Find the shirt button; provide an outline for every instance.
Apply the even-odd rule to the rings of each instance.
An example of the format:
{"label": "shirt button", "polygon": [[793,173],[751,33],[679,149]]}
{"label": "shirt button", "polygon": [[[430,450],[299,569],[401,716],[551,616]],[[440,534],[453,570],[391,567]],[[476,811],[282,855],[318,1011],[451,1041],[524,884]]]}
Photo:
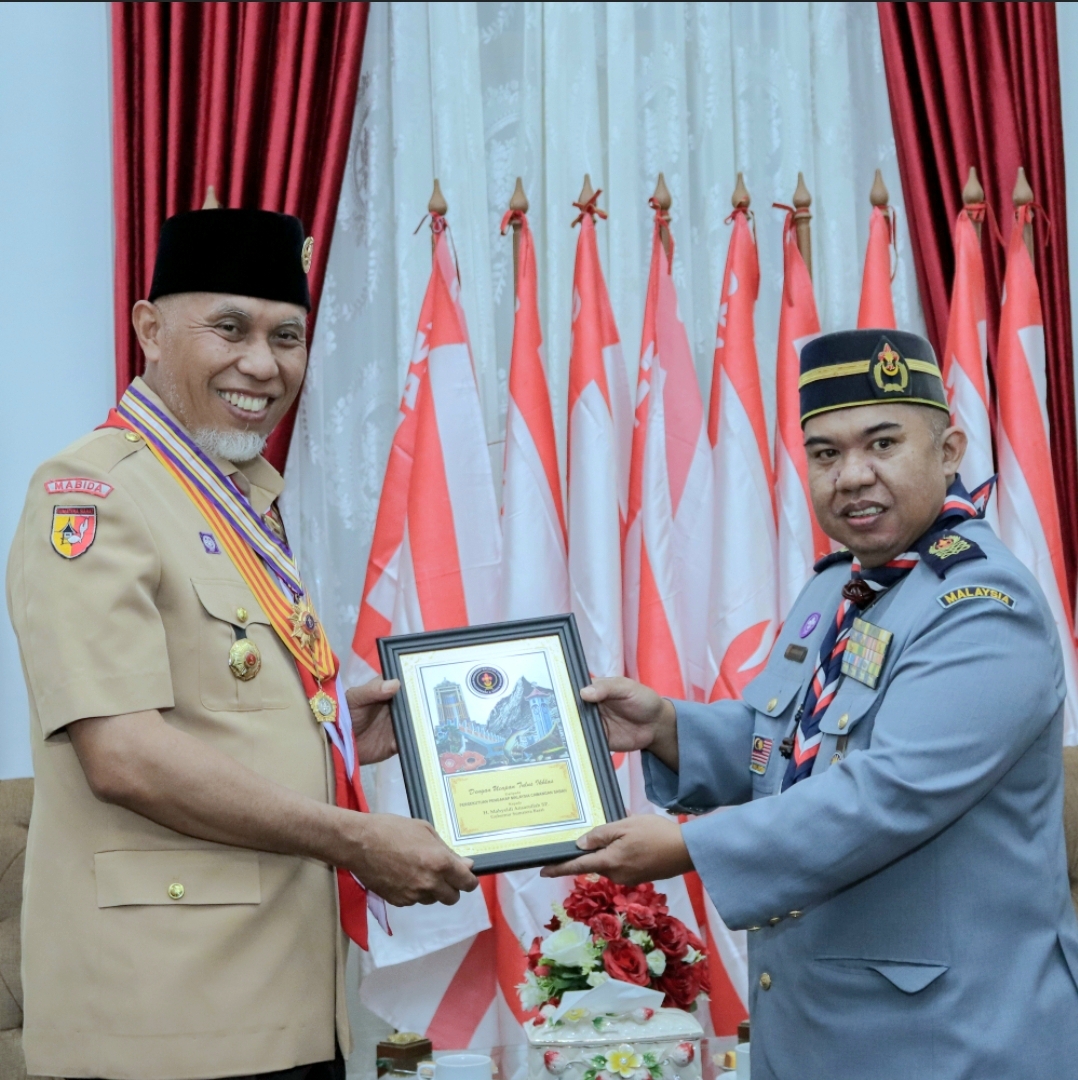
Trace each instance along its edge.
{"label": "shirt button", "polygon": [[132,431],[126,431],[125,436],[126,440],[130,442],[136,442],[140,440],[140,436],[136,432]]}
{"label": "shirt button", "polygon": [[770,926],[774,926],[781,922],[781,917],[777,916],[771,917],[768,921]]}
{"label": "shirt button", "polygon": [[747,928],[748,932],[755,932],[761,930],[762,927],[759,925],[755,925]]}
{"label": "shirt button", "polygon": [[248,618],[248,611],[243,607],[238,607],[236,610],[236,617],[240,623],[245,623]]}
{"label": "shirt button", "polygon": [[835,753],[830,760],[830,765],[835,765],[843,759],[843,755],[840,753]]}
{"label": "shirt button", "polygon": [[778,703],[777,697],[774,697],[768,701],[766,708],[766,712],[773,712],[776,707]]}
{"label": "shirt button", "polygon": [[761,974],[759,981],[760,987],[765,991],[770,990],[772,983],[772,978],[766,971]]}
{"label": "shirt button", "polygon": [[845,729],[848,723],[849,719],[849,715],[845,713],[838,719],[838,726],[840,730]]}
{"label": "shirt button", "polygon": [[167,890],[169,898],[175,901],[182,899],[185,893],[184,885],[178,882],[174,882],[169,885]]}
{"label": "shirt button", "polygon": [[803,911],[799,910],[792,910],[788,913],[790,917],[795,919],[799,918],[803,915]]}

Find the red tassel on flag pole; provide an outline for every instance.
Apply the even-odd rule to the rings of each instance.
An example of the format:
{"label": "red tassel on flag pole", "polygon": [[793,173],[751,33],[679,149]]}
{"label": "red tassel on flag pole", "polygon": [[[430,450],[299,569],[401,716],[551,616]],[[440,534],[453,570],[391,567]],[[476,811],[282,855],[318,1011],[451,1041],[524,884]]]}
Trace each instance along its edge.
{"label": "red tassel on flag pole", "polygon": [[897,328],[891,289],[892,271],[892,253],[894,246],[894,210],[888,205],[889,195],[880,172],[877,168],[869,197],[873,207],[870,219],[869,236],[865,258],[862,287],[857,323],[858,328]]}

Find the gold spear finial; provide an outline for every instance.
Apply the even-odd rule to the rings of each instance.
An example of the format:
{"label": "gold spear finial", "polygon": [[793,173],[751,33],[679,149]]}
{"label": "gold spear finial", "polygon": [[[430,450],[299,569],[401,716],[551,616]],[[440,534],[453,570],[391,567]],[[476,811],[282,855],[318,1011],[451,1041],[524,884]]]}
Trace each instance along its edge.
{"label": "gold spear finial", "polygon": [[672,204],[672,197],[666,184],[663,172],[659,172],[656,186],[653,197],[657,206],[665,212],[669,210]]}
{"label": "gold spear finial", "polygon": [[220,208],[220,204],[216,196],[214,185],[208,185],[205,198],[202,208],[203,210]]}
{"label": "gold spear finial", "polygon": [[586,173],[584,177],[583,186],[579,197],[577,201],[581,204],[588,204],[595,196],[595,192],[590,178],[590,174]]}
{"label": "gold spear finial", "polygon": [[743,173],[739,171],[737,177],[735,188],[731,198],[731,203],[735,210],[740,209],[747,210],[751,202],[751,196],[744,182]]}
{"label": "gold spear finial", "polygon": [[523,188],[522,179],[519,175],[516,179],[516,184],[509,203],[509,207],[511,211],[517,211],[523,213],[527,213],[530,205]]}
{"label": "gold spear finial", "polygon": [[797,184],[792,201],[795,209],[794,218],[797,245],[810,277],[812,276],[811,223],[811,214],[810,209],[812,198],[804,179],[803,173],[799,171]]}
{"label": "gold spear finial", "polygon": [[1015,186],[1012,196],[1014,207],[1025,205],[1034,202],[1034,194],[1030,186],[1023,167],[1019,166]]}
{"label": "gold spear finial", "polygon": [[438,178],[434,178],[434,183],[433,192],[428,204],[428,209],[429,213],[445,216],[448,209],[447,203],[441,189]]}
{"label": "gold spear finial", "polygon": [[877,168],[875,174],[872,186],[870,192],[870,202],[873,207],[886,207],[889,202],[889,193],[883,179],[881,170]]}
{"label": "gold spear finial", "polygon": [[973,204],[979,204],[985,202],[985,192],[979,180],[976,168],[971,165],[967,181],[962,191],[963,204],[966,206]]}

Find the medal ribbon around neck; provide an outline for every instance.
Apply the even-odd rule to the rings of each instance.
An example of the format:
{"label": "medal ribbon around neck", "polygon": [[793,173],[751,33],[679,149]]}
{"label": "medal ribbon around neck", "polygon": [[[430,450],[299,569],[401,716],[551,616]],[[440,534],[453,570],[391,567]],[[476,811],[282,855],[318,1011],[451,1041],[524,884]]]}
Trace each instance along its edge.
{"label": "medal ribbon around neck", "polygon": [[[319,684],[337,674],[337,664],[328,641],[314,613],[287,544],[276,537],[262,521],[248,501],[182,429],[134,387],[129,387],[110,418],[110,426],[127,426],[145,439],[147,446],[197,506],[258,601],[277,634],[299,664]],[[317,702],[319,694],[332,698],[320,685],[316,694],[309,694],[318,721],[331,721],[337,711],[319,713]],[[294,598],[291,604],[274,576]]]}

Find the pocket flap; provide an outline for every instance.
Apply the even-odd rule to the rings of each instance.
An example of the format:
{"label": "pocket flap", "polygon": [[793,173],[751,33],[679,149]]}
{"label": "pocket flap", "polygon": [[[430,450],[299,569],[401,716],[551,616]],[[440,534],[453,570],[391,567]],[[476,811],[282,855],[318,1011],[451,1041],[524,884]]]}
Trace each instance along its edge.
{"label": "pocket flap", "polygon": [[[199,599],[206,611],[214,618],[235,625],[243,625],[253,622],[269,625],[269,621],[247,585],[242,582],[218,579],[192,579],[192,584]],[[241,608],[247,612],[247,620],[241,620],[238,613]]]}
{"label": "pocket flap", "polygon": [[801,688],[802,683],[781,681],[769,676],[766,671],[745,687],[742,697],[753,709],[770,716],[778,717],[787,709]]}
{"label": "pocket flap", "polygon": [[867,966],[882,975],[897,988],[907,994],[914,994],[923,990],[949,969],[946,965],[890,961],[869,961]]}
{"label": "pocket flap", "polygon": [[863,693],[854,690],[843,695],[841,686],[839,692],[828,707],[821,720],[819,727],[824,734],[848,735],[877,702],[877,695],[866,687],[860,687]]}
{"label": "pocket flap", "polygon": [[98,904],[100,908],[140,905],[196,905],[259,904],[261,900],[258,853],[246,851],[177,849],[173,850],[128,850],[101,852],[94,855]]}

